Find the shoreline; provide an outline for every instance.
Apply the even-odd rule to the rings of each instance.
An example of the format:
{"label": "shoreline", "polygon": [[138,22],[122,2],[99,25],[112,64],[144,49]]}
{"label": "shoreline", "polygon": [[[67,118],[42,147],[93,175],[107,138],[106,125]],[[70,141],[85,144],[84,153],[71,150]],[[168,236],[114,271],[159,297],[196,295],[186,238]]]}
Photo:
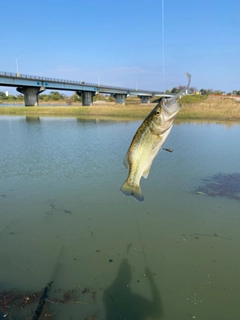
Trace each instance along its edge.
{"label": "shoreline", "polygon": [[[0,107],[0,115],[37,116],[63,116],[82,117],[80,116],[89,117],[87,116],[96,117],[103,116],[115,118],[134,119],[144,119],[154,107],[157,103],[143,104],[128,104],[122,105],[103,103],[99,104],[96,102],[91,106],[76,106],[72,105],[68,106],[57,106],[59,105],[43,106],[45,105],[31,107],[19,106],[9,106]],[[200,102],[187,102],[181,101],[182,107],[176,118],[178,120],[196,120],[219,121],[231,121],[240,122],[240,102],[230,98],[213,98],[209,97],[205,100]]]}

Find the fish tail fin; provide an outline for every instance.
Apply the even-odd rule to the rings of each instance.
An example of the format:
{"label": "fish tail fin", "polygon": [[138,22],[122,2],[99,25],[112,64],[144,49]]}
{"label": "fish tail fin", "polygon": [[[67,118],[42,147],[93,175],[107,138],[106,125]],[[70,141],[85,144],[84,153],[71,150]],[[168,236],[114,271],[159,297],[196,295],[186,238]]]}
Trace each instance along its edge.
{"label": "fish tail fin", "polygon": [[144,197],[142,193],[141,188],[140,186],[134,186],[128,183],[130,182],[126,181],[123,185],[120,190],[125,194],[125,195],[130,196],[132,195],[135,199],[139,201],[143,201],[144,199]]}

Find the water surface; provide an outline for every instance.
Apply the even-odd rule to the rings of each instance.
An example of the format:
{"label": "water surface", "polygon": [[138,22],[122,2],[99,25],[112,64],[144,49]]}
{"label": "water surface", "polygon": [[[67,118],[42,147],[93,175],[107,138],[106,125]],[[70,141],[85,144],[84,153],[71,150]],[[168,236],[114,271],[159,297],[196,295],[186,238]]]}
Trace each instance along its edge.
{"label": "water surface", "polygon": [[54,282],[48,299],[53,299],[55,293],[74,289],[76,299],[86,304],[68,303],[61,305],[48,302],[51,312],[56,314],[56,319],[108,319],[161,319],[172,320],[195,319],[227,320],[240,318],[239,300],[240,246],[240,226],[239,201],[225,197],[214,197],[194,193],[204,178],[220,172],[229,173],[239,172],[239,146],[240,126],[235,124],[193,123],[176,123],[164,147],[174,149],[173,154],[161,151],[154,161],[148,179],[141,182],[145,200],[141,203],[123,195],[119,190],[128,174],[123,164],[124,156],[140,121],[129,122],[105,121],[98,119],[87,120],[74,118],[20,117],[1,116],[0,124],[0,289],[11,289],[37,291],[45,287],[48,282]]}

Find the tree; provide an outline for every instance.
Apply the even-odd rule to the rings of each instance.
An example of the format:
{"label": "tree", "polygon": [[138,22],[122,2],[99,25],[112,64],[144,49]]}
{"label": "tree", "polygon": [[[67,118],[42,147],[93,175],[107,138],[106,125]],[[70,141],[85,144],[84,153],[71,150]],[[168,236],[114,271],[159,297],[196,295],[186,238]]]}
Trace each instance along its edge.
{"label": "tree", "polygon": [[59,92],[55,91],[51,91],[50,94],[50,99],[53,100],[57,101],[58,100],[63,100],[64,98]]}
{"label": "tree", "polygon": [[23,101],[24,99],[24,95],[20,94],[16,96],[17,100]]}
{"label": "tree", "polygon": [[213,92],[213,90],[211,89],[201,89],[200,91],[202,95],[206,95],[214,93]]}
{"label": "tree", "polygon": [[193,94],[198,91],[196,87],[190,87],[188,90],[189,95],[190,94]]}
{"label": "tree", "polygon": [[17,98],[13,95],[9,94],[7,98],[9,100],[16,100]]}
{"label": "tree", "polygon": [[70,99],[71,99],[71,102],[81,102],[82,100],[81,96],[79,96],[79,95],[75,93],[75,94],[72,95]]}
{"label": "tree", "polygon": [[240,90],[234,90],[232,91],[233,95],[238,95],[239,97],[240,93]]}
{"label": "tree", "polygon": [[50,100],[50,96],[46,94],[40,94],[39,97],[39,99],[45,101],[46,102]]}
{"label": "tree", "polygon": [[178,88],[174,87],[171,91],[172,94],[175,94],[180,92],[180,90]]}
{"label": "tree", "polygon": [[171,91],[172,94],[176,94],[184,90],[185,88],[185,86],[177,86],[179,87],[174,87]]}
{"label": "tree", "polygon": [[0,92],[0,99],[3,100],[7,99],[6,94],[4,92]]}
{"label": "tree", "polygon": [[202,95],[206,95],[207,94],[207,90],[205,89],[201,89],[200,92]]}

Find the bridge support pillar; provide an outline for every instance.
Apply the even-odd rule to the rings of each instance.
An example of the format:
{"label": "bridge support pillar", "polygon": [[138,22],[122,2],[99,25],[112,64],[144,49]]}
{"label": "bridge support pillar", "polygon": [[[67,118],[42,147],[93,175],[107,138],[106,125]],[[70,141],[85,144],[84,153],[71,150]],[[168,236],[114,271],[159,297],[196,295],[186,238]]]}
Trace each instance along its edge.
{"label": "bridge support pillar", "polygon": [[125,100],[127,96],[127,94],[121,94],[115,93],[117,94],[113,94],[114,99],[115,97],[115,101],[117,104],[121,104],[124,105],[125,104]]}
{"label": "bridge support pillar", "polygon": [[85,106],[89,106],[93,104],[93,97],[95,94],[95,92],[89,91],[77,91],[77,94],[82,97],[82,105]]}
{"label": "bridge support pillar", "polygon": [[19,92],[23,94],[24,94],[25,106],[37,106],[39,105],[38,100],[38,94],[44,91],[45,89],[45,87],[18,87],[17,90]]}
{"label": "bridge support pillar", "polygon": [[141,98],[141,103],[150,103],[151,96],[139,96],[140,100]]}

